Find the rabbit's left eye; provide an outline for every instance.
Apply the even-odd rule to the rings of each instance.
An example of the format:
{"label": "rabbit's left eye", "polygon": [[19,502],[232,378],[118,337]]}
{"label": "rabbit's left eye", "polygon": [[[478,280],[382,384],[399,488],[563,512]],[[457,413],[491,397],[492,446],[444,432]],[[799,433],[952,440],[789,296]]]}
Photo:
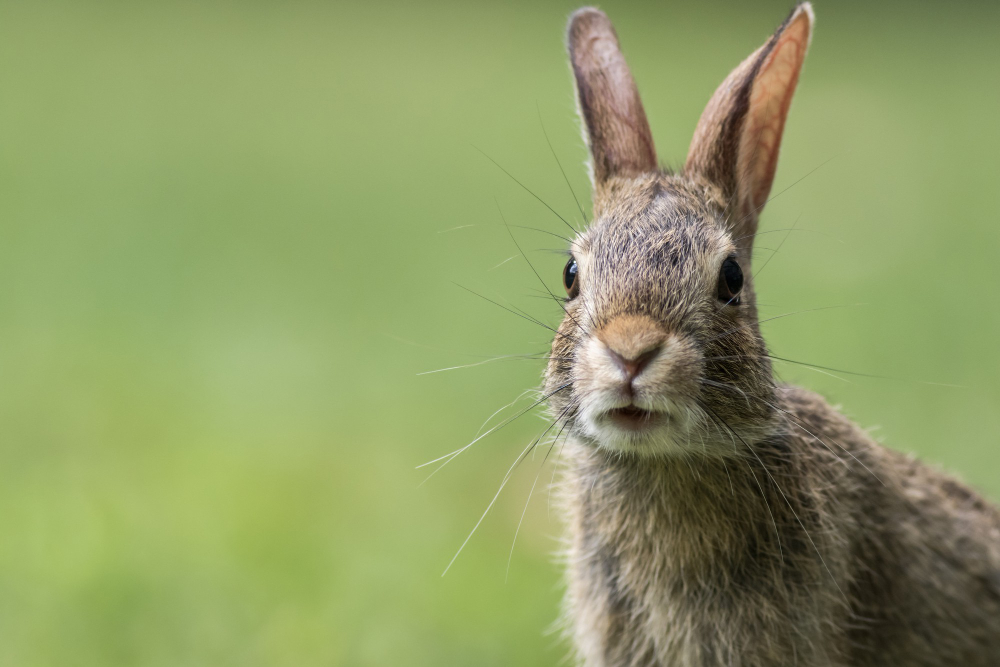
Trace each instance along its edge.
{"label": "rabbit's left eye", "polygon": [[574,298],[579,292],[578,264],[572,256],[565,266],[563,274],[564,286],[570,298]]}
{"label": "rabbit's left eye", "polygon": [[727,305],[739,305],[740,301],[739,294],[743,287],[744,279],[742,270],[735,258],[729,257],[722,264],[718,281],[718,299]]}

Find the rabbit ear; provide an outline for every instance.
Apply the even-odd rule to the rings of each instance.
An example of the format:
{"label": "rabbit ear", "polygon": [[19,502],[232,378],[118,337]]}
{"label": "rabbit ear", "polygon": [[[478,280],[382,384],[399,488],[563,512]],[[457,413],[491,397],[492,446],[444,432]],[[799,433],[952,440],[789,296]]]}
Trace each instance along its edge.
{"label": "rabbit ear", "polygon": [[775,172],[784,124],[810,40],[814,18],[811,4],[804,2],[797,6],[769,40],[735,69],[717,90],[702,115],[690,147],[685,167],[687,176],[699,176],[720,187],[729,201],[729,219],[738,221],[735,231],[748,236],[756,232],[758,213],[767,200]]}
{"label": "rabbit ear", "polygon": [[610,21],[604,13],[594,8],[582,8],[571,16],[568,27],[568,49],[575,78],[579,111],[586,128],[586,134],[592,158],[592,176],[596,187],[612,176],[630,176],[657,170],[656,157],[652,137],[635,83],[619,46],[617,36]]}

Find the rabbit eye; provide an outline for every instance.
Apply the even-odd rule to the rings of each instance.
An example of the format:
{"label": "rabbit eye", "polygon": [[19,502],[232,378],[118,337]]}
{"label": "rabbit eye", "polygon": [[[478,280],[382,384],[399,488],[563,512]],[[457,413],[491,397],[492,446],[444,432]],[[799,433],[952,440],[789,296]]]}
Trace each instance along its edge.
{"label": "rabbit eye", "polygon": [[571,257],[564,268],[563,275],[564,286],[570,298],[574,298],[579,292],[578,266],[575,259]]}
{"label": "rabbit eye", "polygon": [[729,257],[723,263],[721,267],[718,283],[718,299],[728,305],[739,305],[740,301],[739,294],[743,286],[744,279],[742,270],[735,258]]}

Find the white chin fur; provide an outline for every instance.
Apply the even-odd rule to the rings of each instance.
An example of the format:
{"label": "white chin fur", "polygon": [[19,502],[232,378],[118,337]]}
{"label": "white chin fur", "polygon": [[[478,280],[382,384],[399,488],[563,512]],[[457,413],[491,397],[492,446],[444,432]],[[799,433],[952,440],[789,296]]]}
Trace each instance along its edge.
{"label": "white chin fur", "polygon": [[[622,373],[609,357],[603,344],[592,337],[581,351],[577,383],[582,398],[577,427],[582,435],[600,447],[614,452],[644,455],[667,455],[694,454],[707,450],[696,417],[691,410],[667,396],[677,352],[676,342],[668,341],[663,350],[635,382],[635,398],[626,398],[622,392]],[[625,407],[631,404],[638,408],[667,415],[667,419],[638,430],[625,428],[615,423],[607,414],[609,410]]]}
{"label": "white chin fur", "polygon": [[690,422],[684,410],[664,399],[655,402],[636,401],[637,407],[667,414],[667,422],[637,431],[623,428],[613,423],[607,415],[608,410],[623,406],[621,400],[612,398],[585,401],[579,417],[578,424],[582,434],[601,447],[614,452],[644,455],[673,455],[697,453],[703,450],[702,441],[697,434],[692,435]]}

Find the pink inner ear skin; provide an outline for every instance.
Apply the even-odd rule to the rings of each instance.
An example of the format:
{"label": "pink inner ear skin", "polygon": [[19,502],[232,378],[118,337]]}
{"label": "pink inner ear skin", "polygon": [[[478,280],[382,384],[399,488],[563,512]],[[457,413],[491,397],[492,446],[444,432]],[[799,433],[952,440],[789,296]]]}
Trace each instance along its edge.
{"label": "pink inner ear skin", "polygon": [[740,159],[740,173],[744,174],[749,188],[749,205],[752,211],[756,211],[763,206],[770,191],[776,168],[781,138],[786,117],[808,47],[811,25],[810,16],[803,10],[784,31],[755,80],[751,94],[748,116],[741,141]]}

